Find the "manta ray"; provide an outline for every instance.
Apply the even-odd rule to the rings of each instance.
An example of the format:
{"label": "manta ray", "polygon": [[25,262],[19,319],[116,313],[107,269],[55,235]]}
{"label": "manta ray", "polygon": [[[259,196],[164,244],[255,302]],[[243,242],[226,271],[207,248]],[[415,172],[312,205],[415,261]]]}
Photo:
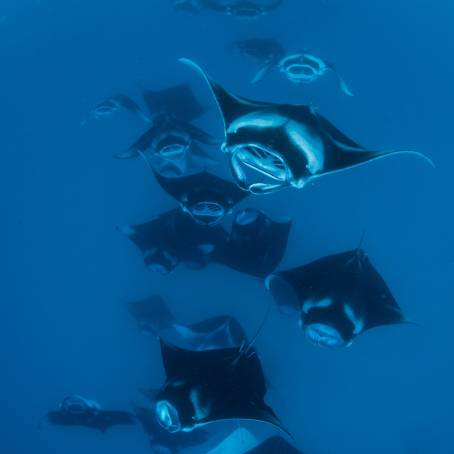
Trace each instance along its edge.
{"label": "manta ray", "polygon": [[211,260],[212,253],[227,240],[227,233],[220,225],[212,226],[203,225],[194,221],[192,217],[177,208],[163,213],[146,223],[135,225],[118,227],[119,231],[127,236],[137,247],[142,253],[145,266],[150,270],[166,275],[174,271],[179,264],[183,264],[192,269],[197,270],[203,269]]}
{"label": "manta ray", "polygon": [[50,411],[47,415],[47,420],[49,424],[61,426],[80,426],[95,429],[104,432],[110,428],[117,425],[132,425],[136,424],[135,416],[131,413],[126,411],[120,411],[104,410],[96,401],[90,400],[78,395],[73,394],[64,398],[60,404],[58,410],[54,411]]}
{"label": "manta ray", "polygon": [[212,259],[217,262],[235,270],[259,278],[265,278],[276,269],[284,256],[292,223],[288,217],[277,221],[273,220],[263,212],[252,208],[245,208],[235,213],[230,233],[227,242],[215,250]]}
{"label": "manta ray", "polygon": [[234,206],[247,197],[249,193],[242,190],[234,183],[204,170],[205,171],[179,177],[168,177],[158,172],[154,171],[155,177],[161,188],[174,198],[179,204],[182,210],[193,218],[195,222],[204,225],[210,226],[218,224],[227,214],[231,213]]}
{"label": "manta ray", "polygon": [[195,169],[205,168],[207,164],[214,162],[202,146],[207,145],[219,145],[219,141],[193,123],[207,111],[198,101],[189,86],[185,84],[180,84],[160,90],[143,90],[143,99],[148,111],[151,124],[145,132],[130,145],[128,149],[115,155],[116,159],[129,159],[141,156],[150,164],[149,158],[145,155],[152,157],[153,167],[162,172],[169,169],[177,175],[181,175]]}
{"label": "manta ray", "polygon": [[184,58],[179,60],[197,71],[207,82],[215,98],[224,122],[225,140],[222,148],[228,157],[231,170],[239,187],[256,194],[266,194],[289,186],[299,189],[304,188],[312,180],[384,157],[401,154],[412,154],[423,158],[432,164],[429,159],[419,152],[399,150],[383,151],[375,151],[364,148],[348,137],[309,105],[277,104],[251,100],[231,94],[220,85],[207,76],[205,72],[193,61]]}
{"label": "manta ray", "polygon": [[266,283],[278,306],[285,312],[298,312],[300,317],[300,324],[307,338],[312,344],[328,347],[345,347],[350,345],[356,337],[368,330],[379,326],[408,323],[390,290],[363,250],[359,248],[353,250],[328,256],[302,266],[272,274],[267,278]]}
{"label": "manta ray", "polygon": [[247,342],[247,338],[241,325],[236,319],[228,315],[219,315],[191,324],[184,324],[176,319],[163,298],[159,295],[153,295],[148,298],[131,302],[128,305],[129,312],[136,320],[140,331],[147,333],[188,350],[210,350],[222,348],[239,347]]}
{"label": "manta ray", "polygon": [[255,83],[261,80],[272,68],[276,68],[287,77],[288,80],[294,83],[302,83],[307,84],[316,81],[327,73],[332,72],[336,77],[343,93],[349,96],[353,96],[353,94],[344,80],[337,71],[334,65],[319,57],[306,51],[292,54],[287,54],[282,45],[274,39],[258,38],[253,38],[241,41],[238,41],[234,43],[242,53],[257,59],[261,63],[261,67],[250,83]]}
{"label": "manta ray", "polygon": [[166,376],[165,384],[156,397],[156,416],[160,424],[171,433],[188,432],[205,425],[221,421],[251,420],[270,424],[286,432],[273,410],[264,401],[267,388],[260,361],[255,351],[250,345],[246,351],[240,348],[232,348],[198,351],[184,350],[161,340],[161,350]]}
{"label": "manta ray", "polygon": [[[118,94],[105,99],[97,104],[89,113],[89,117],[96,120],[100,120],[109,117],[118,112],[123,108],[145,122],[150,124],[151,119],[140,107],[135,101],[128,96],[122,94]],[[84,120],[82,124],[87,123]]]}

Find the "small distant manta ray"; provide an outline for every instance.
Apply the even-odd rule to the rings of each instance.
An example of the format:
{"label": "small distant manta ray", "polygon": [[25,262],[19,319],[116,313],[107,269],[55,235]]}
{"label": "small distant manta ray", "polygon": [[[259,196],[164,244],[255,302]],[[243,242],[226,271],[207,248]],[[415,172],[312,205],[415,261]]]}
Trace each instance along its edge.
{"label": "small distant manta ray", "polygon": [[143,94],[144,100],[153,123],[127,150],[116,155],[116,159],[131,159],[143,155],[148,152],[159,159],[161,165],[168,164],[174,164],[179,170],[179,174],[184,173],[190,168],[209,160],[209,155],[202,149],[200,144],[211,145],[219,145],[218,141],[209,134],[191,123],[207,111],[197,100],[189,86],[185,84],[180,84],[159,91],[145,90]]}
{"label": "small distant manta ray", "polygon": [[253,38],[234,43],[239,49],[243,53],[259,60],[263,65],[250,83],[255,83],[261,80],[272,68],[276,68],[288,78],[291,82],[308,84],[317,80],[330,71],[336,75],[341,89],[347,96],[354,96],[343,79],[339,74],[333,65],[318,57],[308,52],[296,53],[287,55],[283,47],[276,41],[272,39]]}
{"label": "small distant manta ray", "polygon": [[195,430],[189,433],[185,432],[171,433],[163,428],[157,421],[154,410],[147,408],[138,406],[134,406],[134,412],[138,420],[142,426],[145,433],[149,438],[152,452],[156,454],[179,454],[182,450],[203,444],[209,439],[209,434],[202,429]]}
{"label": "small distant manta ray", "polygon": [[[300,189],[311,181],[327,174],[341,171],[376,159],[398,154],[413,154],[422,158],[433,164],[427,157],[420,153],[412,151],[371,151],[362,147],[350,139],[316,111],[313,106],[302,105],[277,104],[254,101],[232,95],[221,86],[209,78],[199,66],[187,59],[179,60],[200,73],[209,85],[216,100],[224,121],[225,139],[222,149],[228,155],[232,172],[240,188],[256,194],[266,194],[289,186]],[[269,181],[254,179],[258,173]]]}
{"label": "small distant manta ray", "polygon": [[274,436],[269,438],[256,447],[250,450],[245,454],[277,454],[275,453],[284,454],[303,454],[298,450],[296,448],[283,438],[279,436]]}
{"label": "small distant manta ray", "polygon": [[292,222],[288,217],[277,222],[271,219],[264,213],[255,209],[247,208],[239,211],[235,214],[229,238],[222,248],[217,249],[213,256],[213,261],[217,262],[236,270],[260,278],[265,278],[277,268],[285,253]]}
{"label": "small distant manta ray", "polygon": [[226,315],[212,317],[197,323],[186,325],[178,322],[166,303],[160,295],[154,295],[149,298],[132,302],[128,304],[129,313],[136,319],[140,331],[163,339],[182,348],[199,351],[223,348],[238,347],[246,343],[247,338],[243,329],[239,322],[233,317]]}
{"label": "small distant manta ray", "polygon": [[[147,123],[151,123],[151,118],[145,114],[145,113],[134,100],[127,96],[123,95],[116,95],[99,102],[90,112],[89,117],[96,120],[100,120],[111,116],[119,111],[123,108],[125,109]],[[84,120],[82,124],[87,123]]]}
{"label": "small distant manta ray", "polygon": [[328,256],[302,266],[272,274],[266,279],[266,284],[278,306],[285,312],[300,312],[300,324],[309,342],[326,347],[346,347],[352,344],[353,340],[365,331],[378,326],[408,323],[387,285],[361,248]]}
{"label": "small distant manta ray", "polygon": [[199,4],[207,9],[237,18],[242,19],[251,19],[259,17],[269,13],[283,4],[284,0],[200,0]]}
{"label": "small distant manta ray", "polygon": [[180,177],[167,177],[157,172],[154,172],[157,181],[163,190],[173,197],[179,204],[182,210],[189,215],[199,224],[210,226],[218,224],[226,215],[232,212],[233,207],[248,196],[248,192],[241,189],[234,183],[205,171]]}
{"label": "small distant manta ray", "polygon": [[[174,117],[164,115],[155,119],[153,125],[125,151],[114,156],[118,159],[129,159],[142,156],[150,167],[159,173],[168,175],[179,176],[215,165],[216,161],[202,148],[200,144],[213,145],[219,145],[219,142],[209,135],[195,126],[178,122]],[[151,159],[145,156],[151,154]]]}
{"label": "small distant manta ray", "polygon": [[260,361],[255,351],[249,344],[248,349],[236,348],[196,351],[182,349],[161,340],[161,350],[166,377],[165,384],[156,397],[156,415],[159,423],[171,433],[188,432],[211,423],[222,421],[252,420],[270,424],[286,432],[273,410],[265,403],[264,399],[267,389]]}
{"label": "small distant manta ray", "polygon": [[117,425],[133,425],[137,423],[132,413],[124,411],[115,411],[103,410],[97,402],[86,399],[78,395],[70,395],[63,399],[57,411],[50,411],[46,417],[49,424],[63,426],[81,426],[98,430],[104,432],[110,428]]}
{"label": "small distant manta ray", "polygon": [[203,269],[210,261],[214,250],[222,245],[227,240],[227,232],[219,225],[211,227],[197,223],[179,208],[166,212],[146,223],[133,226],[118,227],[119,231],[127,236],[142,252],[145,264],[148,269],[164,274],[169,274],[180,264],[184,264],[192,269]]}
{"label": "small distant manta ray", "polygon": [[328,72],[333,72],[337,78],[341,89],[343,93],[350,97],[354,96],[352,92],[344,80],[340,75],[333,65],[318,57],[310,53],[305,52],[288,55],[279,62],[278,67],[279,71],[285,74],[289,81],[296,83],[303,83],[307,84],[316,81]]}

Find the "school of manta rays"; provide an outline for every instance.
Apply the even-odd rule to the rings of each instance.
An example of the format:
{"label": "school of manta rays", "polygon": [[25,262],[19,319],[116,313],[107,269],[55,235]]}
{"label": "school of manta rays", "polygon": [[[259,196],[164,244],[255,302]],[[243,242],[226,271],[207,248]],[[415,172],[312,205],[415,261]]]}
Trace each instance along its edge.
{"label": "school of manta rays", "polygon": [[[290,187],[301,190],[312,180],[384,157],[403,153],[431,160],[416,151],[401,150],[371,150],[356,143],[310,105],[282,104],[244,98],[228,91],[192,60],[181,58],[188,71],[195,71],[206,84],[216,102],[224,127],[224,137],[221,141],[194,124],[206,112],[187,83],[143,92],[144,109],[127,95],[116,95],[99,103],[90,113],[91,121],[105,118],[123,109],[139,118],[146,130],[128,149],[115,155],[117,159],[138,159],[145,162],[161,188],[175,200],[175,207],[142,223],[117,228],[140,250],[145,265],[150,271],[170,275],[180,264],[199,272],[212,262],[262,280],[281,312],[295,315],[307,341],[317,346],[331,348],[346,348],[367,330],[385,325],[409,323],[384,280],[368,258],[360,243],[355,249],[323,257],[291,269],[277,270],[285,253],[292,223],[290,219],[275,220],[254,207],[234,208],[252,194],[261,196]],[[158,294],[145,299],[128,303],[128,310],[141,331],[155,337],[159,342],[166,379],[160,389],[141,389],[146,405],[136,405],[129,411],[103,409],[98,402],[76,395],[66,396],[56,409],[45,415],[49,424],[61,426],[82,426],[104,432],[116,425],[140,425],[148,438],[154,453],[171,454],[206,444],[212,435],[205,426],[220,421],[235,423],[229,434],[220,444],[203,451],[210,454],[233,453],[237,454],[300,453],[291,435],[266,401],[267,383],[254,343],[267,317],[253,338],[249,340],[240,324],[233,316],[223,315],[186,325],[174,317],[165,300]],[[280,43],[272,39],[253,38],[233,43],[240,53],[259,61],[258,70],[250,82],[256,84],[274,69],[293,83],[310,84],[330,72],[333,77],[333,89],[340,89],[347,97],[354,94],[331,63],[307,52],[287,53]],[[285,0],[174,0],[175,9],[194,14],[203,9],[240,18],[251,18],[270,13]],[[216,163],[207,150],[214,147],[220,149],[227,159],[232,179],[223,179],[213,171]],[[237,423],[249,420],[275,426],[274,435],[261,440]],[[231,213],[228,230],[220,222]]]}

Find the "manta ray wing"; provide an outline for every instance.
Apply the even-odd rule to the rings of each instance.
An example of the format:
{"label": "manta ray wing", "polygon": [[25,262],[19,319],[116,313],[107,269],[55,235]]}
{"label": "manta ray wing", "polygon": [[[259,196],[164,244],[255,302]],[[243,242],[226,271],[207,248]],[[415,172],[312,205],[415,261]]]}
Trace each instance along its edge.
{"label": "manta ray wing", "polygon": [[260,103],[248,100],[245,98],[235,96],[231,94],[220,85],[212,80],[197,64],[190,60],[182,57],[179,61],[185,64],[193,69],[201,75],[210,87],[218,106],[224,121],[225,130],[227,130],[231,123],[239,117],[255,111],[256,110],[261,107],[266,106],[266,103]]}

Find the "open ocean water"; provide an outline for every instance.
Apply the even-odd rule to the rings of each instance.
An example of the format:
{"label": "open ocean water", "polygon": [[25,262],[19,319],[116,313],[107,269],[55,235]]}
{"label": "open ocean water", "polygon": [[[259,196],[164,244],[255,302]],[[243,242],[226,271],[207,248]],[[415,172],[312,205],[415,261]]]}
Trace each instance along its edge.
{"label": "open ocean water", "polygon": [[[453,346],[454,292],[454,217],[453,213],[454,129],[454,6],[452,1],[406,0],[286,0],[273,11],[253,19],[238,18],[203,6],[194,15],[175,10],[172,0],[0,0],[0,130],[2,157],[2,296],[0,306],[1,454],[155,453],[140,425],[114,427],[105,433],[80,427],[55,427],[44,420],[65,396],[77,394],[99,402],[103,408],[130,411],[134,403],[147,404],[139,389],[162,387],[165,377],[158,340],[140,333],[126,306],[128,302],[160,294],[180,321],[190,324],[225,313],[238,319],[250,340],[272,307],[253,345],[259,355],[268,388],[266,399],[304,454],[453,454],[454,367]],[[142,159],[119,160],[112,157],[124,151],[149,127],[123,108],[100,120],[89,114],[97,104],[121,92],[142,105],[142,89],[158,90],[187,83],[206,112],[195,123],[220,141],[207,150],[215,163],[209,170],[232,182],[226,155],[219,150],[224,137],[222,118],[208,87],[201,76],[177,59],[190,58],[231,93],[270,103],[309,104],[355,141],[374,150],[402,149],[419,151],[434,161],[435,169],[415,156],[397,155],[311,181],[303,189],[287,188],[268,194],[248,196],[233,211],[248,207],[263,210],[272,219],[291,217],[292,225],[285,254],[277,270],[292,268],[332,254],[357,248],[363,235],[362,246],[411,323],[380,327],[360,335],[349,348],[328,349],[309,344],[297,323],[298,317],[281,314],[261,279],[216,263],[199,270],[181,266],[167,276],[146,269],[141,253],[116,227],[142,223],[179,205],[162,189]],[[276,39],[289,53],[307,52],[333,63],[355,95],[345,96],[332,72],[309,84],[294,84],[275,68],[256,84],[249,83],[260,66],[257,60],[238,51],[233,42],[254,38]],[[209,440],[184,452],[206,454],[234,429],[243,426],[262,439],[281,432],[269,425],[236,421],[209,425]],[[220,223],[228,230],[233,220],[230,213]],[[243,454],[240,443],[223,452]]]}

